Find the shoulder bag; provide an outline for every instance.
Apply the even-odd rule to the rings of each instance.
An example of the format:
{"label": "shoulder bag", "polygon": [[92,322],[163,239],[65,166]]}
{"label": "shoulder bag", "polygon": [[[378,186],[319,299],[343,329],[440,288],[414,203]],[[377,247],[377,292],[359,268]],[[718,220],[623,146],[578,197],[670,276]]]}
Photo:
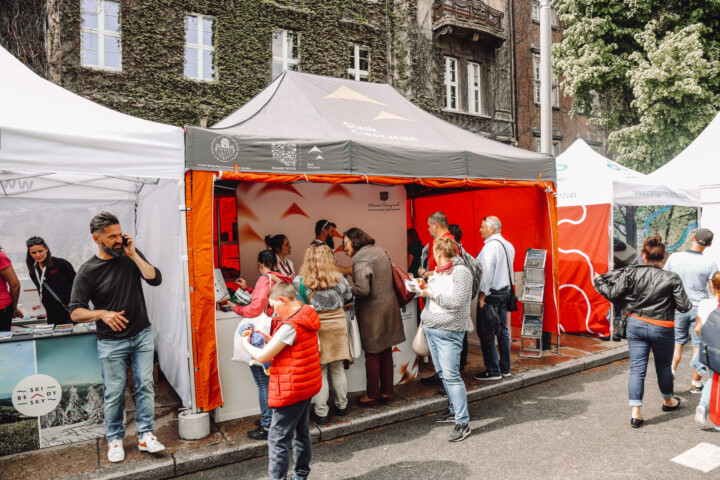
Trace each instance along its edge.
{"label": "shoulder bag", "polygon": [[412,343],[412,348],[415,353],[420,356],[426,356],[430,355],[430,351],[426,336],[421,321],[421,323],[418,327],[417,331]]}
{"label": "shoulder bag", "polygon": [[346,312],[346,315],[348,319],[348,336],[350,355],[356,359],[360,357],[362,353],[360,334],[357,320],[354,309],[354,303],[353,301],[350,307]]}
{"label": "shoulder bag", "polygon": [[507,312],[514,312],[518,311],[518,305],[519,300],[516,294],[514,285],[512,279],[512,266],[510,263],[509,256],[506,248],[502,241],[498,240],[494,240],[500,243],[505,253],[506,257],[506,261],[508,265],[508,275],[509,279],[510,295],[507,302]]}
{"label": "shoulder bag", "polygon": [[391,266],[392,273],[393,287],[400,306],[400,307],[404,307],[414,299],[415,293],[407,290],[405,286],[405,280],[411,280],[410,275],[398,267],[391,259],[386,251],[385,251]]}

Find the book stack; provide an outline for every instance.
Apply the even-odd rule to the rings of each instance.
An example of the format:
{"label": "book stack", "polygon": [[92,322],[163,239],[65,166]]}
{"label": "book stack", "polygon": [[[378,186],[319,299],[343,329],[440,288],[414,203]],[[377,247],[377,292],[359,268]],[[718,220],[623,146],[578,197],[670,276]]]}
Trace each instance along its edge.
{"label": "book stack", "polygon": [[59,325],[56,325],[54,330],[53,332],[53,336],[67,335],[73,332],[73,324],[63,324]]}
{"label": "book stack", "polygon": [[2,340],[11,339],[13,335],[12,332],[13,331],[0,331],[0,340]]}
{"label": "book stack", "polygon": [[47,337],[52,336],[53,332],[54,324],[35,324],[34,327],[34,338],[43,337]]}
{"label": "book stack", "polygon": [[12,332],[13,336],[32,335],[34,331],[34,327],[17,327],[12,330]]}
{"label": "book stack", "polygon": [[77,323],[73,325],[72,332],[75,333],[86,333],[91,331],[90,328],[91,323]]}

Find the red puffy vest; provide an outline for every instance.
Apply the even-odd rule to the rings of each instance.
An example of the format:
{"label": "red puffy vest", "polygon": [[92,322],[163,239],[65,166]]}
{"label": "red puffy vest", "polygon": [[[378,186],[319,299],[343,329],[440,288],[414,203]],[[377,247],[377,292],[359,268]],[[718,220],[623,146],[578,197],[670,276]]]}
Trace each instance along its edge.
{"label": "red puffy vest", "polygon": [[296,336],[294,344],[286,346],[271,361],[268,398],[268,406],[275,408],[285,407],[313,397],[320,391],[322,383],[321,369],[319,359],[318,331],[321,324],[319,317],[313,308],[305,305],[287,319],[275,321],[272,330],[273,336],[280,326],[286,323],[290,324],[295,328]]}

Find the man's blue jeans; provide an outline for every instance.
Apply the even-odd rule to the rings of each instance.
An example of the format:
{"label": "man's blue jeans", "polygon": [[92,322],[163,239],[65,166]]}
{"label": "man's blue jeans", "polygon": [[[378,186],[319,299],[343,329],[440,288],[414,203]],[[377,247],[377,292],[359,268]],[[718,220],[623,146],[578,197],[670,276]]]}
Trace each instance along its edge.
{"label": "man's blue jeans", "polygon": [[138,437],[145,433],[154,431],[154,396],[153,375],[154,341],[152,331],[150,326],[133,337],[120,340],[97,340],[98,357],[101,364],[103,381],[105,386],[104,399],[104,410],[106,429],[106,437],[109,442],[116,439],[123,439],[125,435],[125,430],[123,426],[124,394],[127,377],[127,367],[129,362],[132,369],[132,374],[135,391],[135,403],[136,407],[135,420]]}
{"label": "man's blue jeans", "polygon": [[[500,325],[497,335],[492,335],[485,339],[481,339],[481,349],[484,363],[488,373],[494,376],[501,374],[509,374],[511,371],[510,348],[511,339],[509,330],[507,324],[507,303],[510,293],[510,289],[506,287],[497,293],[493,292],[491,296],[495,298],[489,299],[490,295],[486,300],[490,300],[493,304],[497,306],[500,319]],[[497,350],[495,344],[495,337],[497,337]],[[498,349],[499,351],[499,362],[498,359]]]}
{"label": "man's blue jeans", "polygon": [[292,442],[294,462],[294,479],[306,480],[310,473],[310,464],[312,456],[312,445],[309,427],[309,418],[311,398],[285,407],[273,408],[272,422],[268,438],[269,476],[270,480],[286,480],[289,467],[289,455],[290,443]]}
{"label": "man's blue jeans", "polygon": [[630,406],[643,406],[644,384],[651,349],[653,354],[658,383],[662,398],[672,398],[674,383],[671,366],[674,350],[674,332],[673,328],[654,325],[629,316],[626,330],[631,364],[628,388],[629,402]]}
{"label": "man's blue jeans", "polygon": [[468,424],[470,419],[468,410],[466,386],[460,374],[459,366],[465,332],[457,332],[431,328],[423,326],[430,350],[434,366],[438,376],[442,379],[444,387],[448,395],[450,413],[455,415],[455,424]]}
{"label": "man's blue jeans", "polygon": [[268,406],[269,376],[264,372],[264,367],[257,365],[250,365],[250,368],[253,378],[258,389],[258,398],[261,411],[261,426],[269,430],[272,419],[272,411]]}

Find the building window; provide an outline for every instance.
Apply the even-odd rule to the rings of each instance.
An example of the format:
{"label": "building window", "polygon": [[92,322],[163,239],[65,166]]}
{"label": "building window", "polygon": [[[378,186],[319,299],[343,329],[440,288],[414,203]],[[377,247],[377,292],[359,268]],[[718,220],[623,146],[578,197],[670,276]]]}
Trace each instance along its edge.
{"label": "building window", "polygon": [[350,58],[348,72],[348,78],[358,81],[368,81],[369,69],[369,63],[370,59],[369,54],[369,48],[357,44],[349,46]]}
{"label": "building window", "polygon": [[458,111],[459,98],[458,97],[458,81],[457,68],[458,62],[456,58],[449,57],[445,57],[445,71],[444,84],[445,88],[444,99],[444,109],[452,111]]}
{"label": "building window", "polygon": [[187,15],[185,18],[185,36],[186,40],[185,49],[185,60],[184,75],[189,78],[196,80],[212,81],[215,77],[215,70],[213,62],[214,53],[213,38],[213,32],[214,18],[201,15]]}
{"label": "building window", "polygon": [[[552,144],[553,156],[556,157],[560,155],[561,153],[561,145],[560,141],[556,141],[554,140]],[[535,142],[535,149],[537,153],[542,153],[541,140],[541,139],[536,137]]]}
{"label": "building window", "polygon": [[[534,88],[534,101],[536,105],[540,105],[541,85],[540,76],[540,55],[533,55],[533,66]],[[552,107],[559,108],[559,86],[557,77],[553,76],[552,95]]]}
{"label": "building window", "polygon": [[81,38],[81,61],[83,66],[122,71],[121,54],[121,43],[119,19],[119,2],[99,0],[82,0],[81,13],[82,17]]}
{"label": "building window", "polygon": [[538,23],[540,22],[540,6],[539,2],[533,0],[532,5],[532,21]]}
{"label": "building window", "polygon": [[481,71],[481,67],[479,63],[468,62],[467,66],[468,86],[468,112],[472,114],[484,114],[484,106],[482,102],[482,91],[481,84],[482,80]]}
{"label": "building window", "polygon": [[299,34],[288,30],[279,30],[272,33],[272,80],[275,80],[283,71],[288,70],[299,71]]}

